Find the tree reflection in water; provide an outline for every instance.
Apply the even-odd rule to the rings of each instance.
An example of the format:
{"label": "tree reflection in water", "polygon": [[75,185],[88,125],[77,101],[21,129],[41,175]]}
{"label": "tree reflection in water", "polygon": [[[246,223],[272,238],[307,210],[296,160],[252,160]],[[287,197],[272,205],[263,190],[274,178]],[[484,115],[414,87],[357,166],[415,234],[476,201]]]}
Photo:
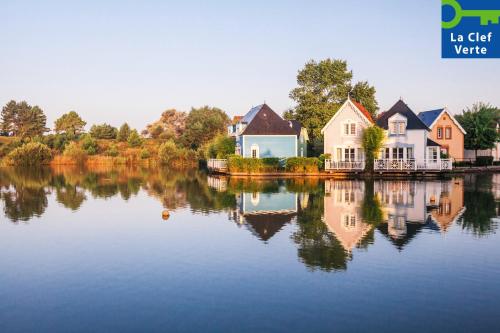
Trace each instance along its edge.
{"label": "tree reflection in water", "polygon": [[298,259],[310,270],[338,271],[347,269],[348,262],[353,259],[355,249],[367,249],[374,241],[376,233],[390,241],[400,251],[423,230],[435,232],[447,232],[454,224],[477,236],[487,235],[496,231],[498,210],[497,200],[500,196],[500,178],[495,175],[477,175],[451,179],[426,181],[404,180],[387,181],[379,180],[323,180],[311,178],[257,180],[211,176],[197,170],[186,170],[150,169],[138,167],[95,167],[89,168],[57,167],[50,169],[0,169],[0,194],[4,215],[11,222],[27,221],[44,213],[48,205],[48,195],[54,195],[55,200],[68,210],[77,211],[91,198],[99,200],[118,196],[125,201],[130,201],[141,192],[160,201],[165,209],[172,210],[188,207],[193,214],[227,213],[230,220],[246,228],[261,241],[267,243],[287,225],[293,224],[291,239],[297,248]]}

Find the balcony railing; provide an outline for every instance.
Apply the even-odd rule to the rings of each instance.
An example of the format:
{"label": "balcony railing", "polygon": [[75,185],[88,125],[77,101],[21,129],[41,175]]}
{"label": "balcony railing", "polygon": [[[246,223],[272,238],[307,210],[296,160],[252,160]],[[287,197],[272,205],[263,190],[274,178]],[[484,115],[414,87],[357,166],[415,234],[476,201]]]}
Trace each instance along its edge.
{"label": "balcony railing", "polygon": [[209,170],[216,171],[223,171],[227,170],[227,160],[225,159],[209,159],[207,162],[207,166]]}
{"label": "balcony railing", "polygon": [[325,170],[328,171],[332,170],[351,171],[360,171],[364,170],[365,166],[365,162],[363,161],[334,161],[330,159],[325,159]]}
{"label": "balcony railing", "polygon": [[435,171],[452,170],[452,162],[450,159],[426,160],[420,160],[410,159],[406,160],[402,159],[374,159],[374,170],[378,171]]}

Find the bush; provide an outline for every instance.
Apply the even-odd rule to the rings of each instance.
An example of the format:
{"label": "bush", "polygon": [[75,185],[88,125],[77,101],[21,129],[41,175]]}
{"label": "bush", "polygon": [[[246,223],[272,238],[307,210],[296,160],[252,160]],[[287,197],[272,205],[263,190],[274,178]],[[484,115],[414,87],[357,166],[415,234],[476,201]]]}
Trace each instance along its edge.
{"label": "bush", "polygon": [[213,158],[224,159],[235,152],[235,139],[222,134],[217,136],[208,143],[204,148],[205,159]]}
{"label": "bush", "polygon": [[57,150],[61,152],[65,150],[66,145],[70,143],[72,138],[68,135],[64,133],[61,134],[50,134],[46,136],[41,139],[41,142],[45,144],[52,149],[53,149]]}
{"label": "bush", "polygon": [[285,163],[285,169],[287,172],[302,173],[319,173],[320,160],[318,158],[294,157],[292,158],[288,158]]}
{"label": "bush", "polygon": [[76,143],[74,142],[70,142],[66,147],[63,153],[63,156],[67,157],[77,164],[82,164],[85,160],[87,157],[87,152],[83,149]]}
{"label": "bush", "polygon": [[0,158],[5,156],[15,149],[23,145],[23,142],[20,140],[14,140],[10,142],[9,143],[0,145]]}
{"label": "bush", "polygon": [[161,164],[169,164],[172,160],[176,158],[177,154],[177,148],[174,142],[172,141],[168,141],[160,145],[158,152],[158,158]]}
{"label": "bush", "polygon": [[325,168],[325,160],[327,159],[331,159],[331,154],[321,154],[318,159],[319,159],[320,164],[319,165],[319,170],[324,170]]}
{"label": "bush", "polygon": [[143,144],[143,140],[139,135],[137,131],[138,130],[132,130],[127,140],[128,143],[130,147],[138,147],[142,145]]}
{"label": "bush", "polygon": [[140,155],[141,159],[147,159],[151,157],[151,154],[148,149],[142,149]]}
{"label": "bush", "polygon": [[98,152],[98,148],[97,141],[94,139],[93,139],[91,135],[87,134],[81,137],[81,144],[83,148],[88,155],[94,155]]}
{"label": "bush", "polygon": [[114,144],[112,144],[108,149],[105,154],[105,155],[113,157],[115,157],[119,155],[119,152],[117,146]]}
{"label": "bush", "polygon": [[477,166],[489,166],[493,164],[493,156],[477,156],[475,164]]}
{"label": "bush", "polygon": [[50,149],[47,145],[37,142],[31,142],[14,149],[7,155],[6,159],[7,164],[11,165],[24,166],[31,166],[47,164],[51,161],[52,157],[52,153]]}
{"label": "bush", "polygon": [[229,155],[227,158],[228,168],[230,172],[251,173],[276,172],[280,170],[280,158],[264,158],[260,159],[256,158],[244,158],[238,155]]}

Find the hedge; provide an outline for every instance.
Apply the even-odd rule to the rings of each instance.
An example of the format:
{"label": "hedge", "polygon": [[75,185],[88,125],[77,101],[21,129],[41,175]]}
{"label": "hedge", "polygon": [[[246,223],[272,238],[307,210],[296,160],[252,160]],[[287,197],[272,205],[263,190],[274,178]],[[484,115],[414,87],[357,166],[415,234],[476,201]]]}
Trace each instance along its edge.
{"label": "hedge", "polygon": [[245,173],[254,173],[275,172],[280,171],[280,158],[264,158],[260,159],[256,158],[244,158],[238,155],[229,155],[227,159],[228,169],[230,172]]}
{"label": "hedge", "polygon": [[319,159],[314,157],[310,158],[302,157],[287,158],[285,165],[285,169],[287,172],[304,173],[319,173],[319,168],[321,163]]}

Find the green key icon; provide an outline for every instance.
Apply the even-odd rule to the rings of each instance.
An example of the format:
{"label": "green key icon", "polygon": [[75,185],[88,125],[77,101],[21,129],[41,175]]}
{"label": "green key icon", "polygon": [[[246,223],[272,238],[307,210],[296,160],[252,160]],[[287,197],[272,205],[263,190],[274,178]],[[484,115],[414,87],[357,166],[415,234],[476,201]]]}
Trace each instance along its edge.
{"label": "green key icon", "polygon": [[460,4],[455,0],[442,0],[442,7],[449,6],[453,8],[455,15],[452,20],[448,21],[442,21],[442,28],[446,29],[450,29],[456,27],[461,21],[463,17],[479,17],[481,25],[495,24],[499,24],[500,10],[463,10]]}

